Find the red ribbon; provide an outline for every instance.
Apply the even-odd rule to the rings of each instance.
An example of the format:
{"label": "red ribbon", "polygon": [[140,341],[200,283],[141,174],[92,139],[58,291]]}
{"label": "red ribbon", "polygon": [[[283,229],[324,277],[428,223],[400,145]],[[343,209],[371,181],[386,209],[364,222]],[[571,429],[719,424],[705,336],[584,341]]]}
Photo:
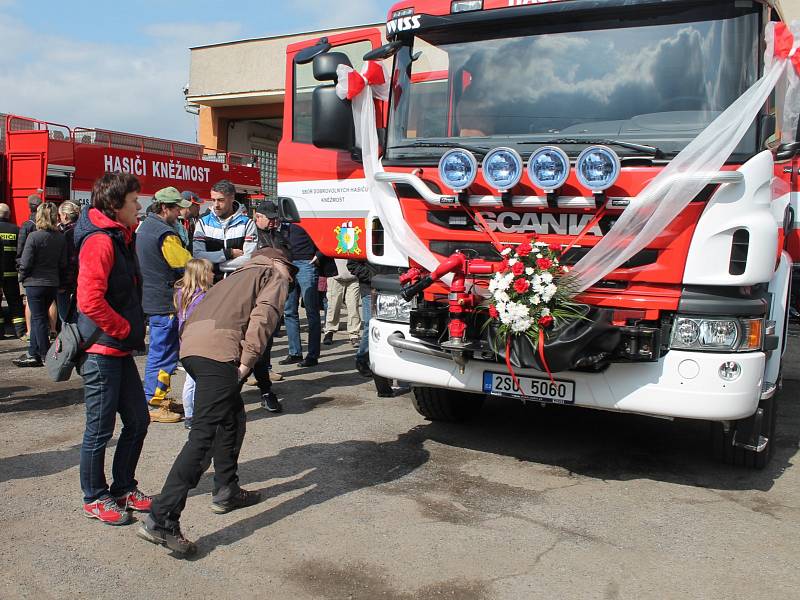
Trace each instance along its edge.
{"label": "red ribbon", "polygon": [[784,22],[775,23],[774,32],[774,56],[780,59],[788,59],[794,42],[794,38],[788,26]]}
{"label": "red ribbon", "polygon": [[788,26],[784,22],[775,23],[774,32],[774,56],[780,60],[789,60],[798,74],[800,74],[800,50],[796,51],[790,58],[790,53],[794,44],[794,37]]}
{"label": "red ribbon", "polygon": [[538,351],[540,359],[545,370],[551,382],[554,383],[554,379],[547,363],[545,356],[544,348],[545,336],[544,330],[541,328],[539,329],[538,346]]}
{"label": "red ribbon", "polygon": [[347,99],[351,100],[357,96],[364,90],[367,85],[381,85],[386,82],[384,70],[378,62],[374,61],[367,61],[362,69],[362,72],[350,71],[348,75]]}

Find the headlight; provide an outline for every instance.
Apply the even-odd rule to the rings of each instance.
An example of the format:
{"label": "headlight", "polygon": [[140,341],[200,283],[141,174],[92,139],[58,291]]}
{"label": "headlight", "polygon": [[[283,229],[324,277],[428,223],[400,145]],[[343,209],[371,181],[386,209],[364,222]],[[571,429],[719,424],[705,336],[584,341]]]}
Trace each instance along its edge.
{"label": "headlight", "polygon": [[444,184],[456,192],[460,192],[467,188],[474,182],[478,169],[477,162],[473,154],[466,150],[456,148],[448,151],[441,158],[439,164],[439,175]]}
{"label": "headlight", "polygon": [[570,162],[566,153],[558,147],[546,146],[539,149],[531,155],[528,164],[528,174],[531,181],[535,186],[547,192],[560,188],[567,180],[570,170]]}
{"label": "headlight", "polygon": [[511,148],[499,147],[489,152],[483,159],[482,168],[483,174],[486,181],[491,187],[502,193],[507,191],[519,183],[522,175],[522,160],[519,154]]}
{"label": "headlight", "polygon": [[376,294],[374,308],[374,317],[380,320],[410,323],[410,314],[412,302],[403,300],[399,295],[377,292]]}
{"label": "headlight", "polygon": [[673,325],[671,340],[671,348],[678,349],[741,352],[759,350],[762,345],[763,319],[757,319],[683,317],[677,317]]}
{"label": "headlight", "polygon": [[582,185],[594,192],[599,192],[608,188],[616,182],[620,172],[620,159],[614,151],[604,146],[590,146],[580,154],[576,162],[576,171],[578,179]]}

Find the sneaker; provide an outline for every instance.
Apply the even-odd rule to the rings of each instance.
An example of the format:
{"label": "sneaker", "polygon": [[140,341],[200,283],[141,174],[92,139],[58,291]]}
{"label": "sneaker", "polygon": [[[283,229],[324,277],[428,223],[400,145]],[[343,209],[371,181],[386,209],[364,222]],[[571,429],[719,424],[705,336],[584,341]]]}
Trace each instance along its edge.
{"label": "sneaker", "polygon": [[30,356],[26,354],[12,360],[12,364],[18,367],[40,367],[44,366],[44,365],[40,358]]}
{"label": "sneaker", "polygon": [[356,360],[356,369],[359,374],[365,377],[370,378],[374,375],[373,374],[367,361],[360,360]]}
{"label": "sneaker", "polygon": [[326,332],[322,340],[322,344],[325,345],[332,345],[333,343],[333,339],[334,333],[332,332]]}
{"label": "sneaker", "polygon": [[184,421],[184,428],[191,431],[193,418],[191,417],[186,417]]}
{"label": "sneaker", "polygon": [[278,413],[282,412],[282,407],[280,402],[277,397],[273,392],[268,392],[270,393],[262,394],[261,407],[265,409],[270,412]]}
{"label": "sneaker", "polygon": [[258,386],[258,382],[255,377],[251,377],[249,378],[248,378],[245,384],[246,385],[252,387],[256,387]]}
{"label": "sneaker", "polygon": [[291,354],[277,362],[281,365],[286,365],[298,363],[302,361],[303,359],[302,355],[291,355]]}
{"label": "sneaker", "polygon": [[137,536],[147,541],[158,545],[162,545],[175,552],[187,555],[194,555],[197,551],[197,545],[185,538],[181,531],[179,526],[168,528],[158,526],[149,514],[143,521],[140,527],[137,531]]}
{"label": "sneaker", "polygon": [[270,370],[269,375],[270,381],[274,382],[278,381],[282,381],[284,378],[281,374]]}
{"label": "sneaker", "polygon": [[299,367],[304,368],[313,367],[318,365],[318,359],[306,357],[306,358],[297,363]]}
{"label": "sneaker", "polygon": [[104,523],[112,525],[121,525],[129,522],[130,516],[126,510],[119,507],[116,501],[109,496],[107,496],[90,503],[83,504],[84,515],[88,518],[94,518],[99,520]]}
{"label": "sneaker", "polygon": [[132,491],[122,496],[115,498],[117,505],[124,510],[131,510],[141,512],[149,512],[152,504],[152,497],[145,495],[137,488]]}
{"label": "sneaker", "polygon": [[170,410],[167,403],[166,407],[164,404],[156,410],[150,410],[150,422],[169,423],[179,423],[182,419],[181,415]]}
{"label": "sneaker", "polygon": [[261,493],[257,491],[251,491],[240,489],[238,493],[227,500],[216,502],[212,502],[211,509],[215,514],[224,514],[236,509],[242,508],[256,504],[261,501]]}

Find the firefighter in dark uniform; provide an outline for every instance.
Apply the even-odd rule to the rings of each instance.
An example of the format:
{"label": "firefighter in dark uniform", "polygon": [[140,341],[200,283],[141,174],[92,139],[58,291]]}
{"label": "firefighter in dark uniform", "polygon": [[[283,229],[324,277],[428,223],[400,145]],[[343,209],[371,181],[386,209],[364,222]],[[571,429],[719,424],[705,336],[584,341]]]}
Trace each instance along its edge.
{"label": "firefighter in dark uniform", "polygon": [[10,207],[6,204],[0,203],[0,238],[4,250],[0,264],[2,283],[2,294],[8,306],[8,316],[0,312],[0,336],[4,335],[8,320],[12,323],[15,335],[19,337],[23,337],[26,331],[23,305],[20,292],[16,262],[17,242],[19,230],[18,226],[10,221]]}

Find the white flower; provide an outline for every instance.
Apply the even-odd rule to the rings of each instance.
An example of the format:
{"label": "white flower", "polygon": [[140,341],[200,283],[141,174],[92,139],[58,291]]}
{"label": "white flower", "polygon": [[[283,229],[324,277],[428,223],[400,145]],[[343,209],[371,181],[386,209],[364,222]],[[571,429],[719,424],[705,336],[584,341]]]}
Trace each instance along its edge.
{"label": "white flower", "polygon": [[508,247],[509,248],[506,248],[500,253],[504,256],[506,256],[512,252],[512,248]]}
{"label": "white flower", "polygon": [[496,293],[495,292],[494,297],[498,303],[505,303],[509,302],[510,298],[507,292],[503,291],[500,291]]}
{"label": "white flower", "polygon": [[511,267],[513,267],[519,260],[516,258],[511,258],[508,262],[508,266]]}
{"label": "white flower", "polygon": [[542,316],[549,316],[551,313],[550,309],[548,308],[542,308],[540,314]]}
{"label": "white flower", "polygon": [[536,270],[532,267],[527,267],[525,271],[525,273],[529,276],[533,275],[535,271]]}
{"label": "white flower", "polygon": [[531,297],[530,302],[533,305],[538,305],[541,303],[541,299],[539,295],[535,295]]}
{"label": "white flower", "polygon": [[537,242],[533,245],[540,247],[545,247],[549,246],[549,244],[545,242]]}
{"label": "white flower", "polygon": [[548,284],[552,283],[553,279],[553,275],[549,272],[545,272],[541,274],[541,281],[546,284]]}
{"label": "white flower", "polygon": [[529,318],[525,318],[516,321],[511,324],[512,331],[516,333],[521,333],[526,331],[530,328],[532,324],[532,320]]}
{"label": "white flower", "polygon": [[537,274],[532,277],[530,281],[531,281],[531,285],[535,288],[537,288],[541,285],[542,281],[541,276]]}
{"label": "white flower", "polygon": [[539,253],[535,256],[540,259],[544,257],[543,256],[541,253]]}

